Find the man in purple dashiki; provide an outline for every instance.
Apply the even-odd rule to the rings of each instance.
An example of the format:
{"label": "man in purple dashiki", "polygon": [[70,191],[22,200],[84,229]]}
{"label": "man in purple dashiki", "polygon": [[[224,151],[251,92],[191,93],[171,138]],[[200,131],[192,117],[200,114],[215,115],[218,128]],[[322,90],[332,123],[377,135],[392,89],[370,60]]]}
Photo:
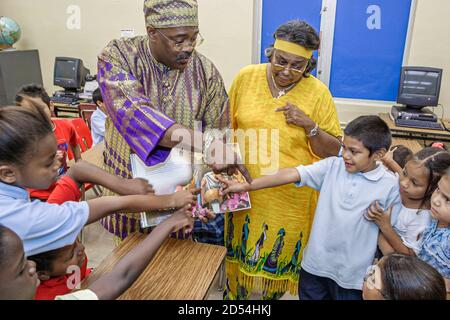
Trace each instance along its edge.
{"label": "man in purple dashiki", "polygon": [[[143,3],[148,35],[111,41],[98,56],[98,80],[108,115],[105,137],[105,169],[112,173],[127,178],[132,178],[130,160],[130,153],[136,153],[149,167],[162,162],[168,157],[171,149],[179,142],[170,139],[173,132],[180,128],[186,128],[193,132],[195,122],[201,122],[203,131],[207,129],[226,129],[229,125],[229,114],[227,106],[227,95],[221,75],[212,62],[194,49],[202,42],[198,26],[198,9],[196,0],[147,0]],[[132,233],[141,231],[139,223],[139,213],[113,214],[102,220],[102,225],[114,235],[117,243]],[[202,242],[224,245],[224,226],[223,215],[218,215],[206,224],[196,220],[193,237]],[[111,195],[111,191],[105,190],[104,195]],[[227,167],[232,169],[237,167],[233,164]]]}

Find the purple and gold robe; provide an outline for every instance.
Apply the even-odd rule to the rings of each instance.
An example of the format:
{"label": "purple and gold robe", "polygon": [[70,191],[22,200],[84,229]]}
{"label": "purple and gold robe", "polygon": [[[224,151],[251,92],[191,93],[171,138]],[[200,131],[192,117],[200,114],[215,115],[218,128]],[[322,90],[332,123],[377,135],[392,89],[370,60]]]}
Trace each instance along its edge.
{"label": "purple and gold robe", "polygon": [[[139,36],[134,38],[114,40],[98,55],[98,80],[108,115],[105,137],[105,169],[114,174],[131,179],[130,153],[136,153],[149,167],[165,160],[170,153],[170,149],[158,145],[166,130],[176,122],[192,130],[196,121],[201,122],[203,130],[213,128],[221,129],[229,126],[229,113],[227,107],[227,95],[221,75],[212,62],[198,52],[194,52],[184,71],[173,70],[155,60],[151,53],[147,36]],[[139,214],[114,214],[104,219],[103,224],[110,232],[123,239],[129,234],[139,230]],[[106,195],[114,194],[107,190]]]}

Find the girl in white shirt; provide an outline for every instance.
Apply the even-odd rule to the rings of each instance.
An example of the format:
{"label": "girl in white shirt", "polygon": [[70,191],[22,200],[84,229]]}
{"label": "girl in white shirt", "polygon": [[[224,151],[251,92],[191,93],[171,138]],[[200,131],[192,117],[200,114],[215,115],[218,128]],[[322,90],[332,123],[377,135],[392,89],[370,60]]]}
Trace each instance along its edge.
{"label": "girl in white shirt", "polygon": [[409,161],[408,160],[403,170],[392,158],[392,151],[388,156],[383,159],[384,164],[399,175],[399,184],[402,203],[400,208],[395,208],[399,213],[395,223],[391,226],[391,219],[392,207],[385,210],[375,203],[369,208],[366,218],[377,224],[380,230],[379,242],[378,245],[384,256],[394,252],[412,255],[417,254],[420,249],[421,235],[430,223],[430,199],[432,194],[436,188],[438,181],[450,164],[450,155],[448,152],[438,148],[429,147],[421,150]]}

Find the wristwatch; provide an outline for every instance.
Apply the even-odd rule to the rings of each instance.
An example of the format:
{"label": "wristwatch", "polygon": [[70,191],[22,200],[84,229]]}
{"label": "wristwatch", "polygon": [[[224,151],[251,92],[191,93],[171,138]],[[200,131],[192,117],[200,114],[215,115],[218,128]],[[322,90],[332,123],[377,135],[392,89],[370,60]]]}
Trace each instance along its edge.
{"label": "wristwatch", "polygon": [[319,128],[319,127],[317,123],[316,123],[313,129],[311,129],[311,131],[306,135],[309,137],[313,137],[317,135],[319,131],[318,132]]}

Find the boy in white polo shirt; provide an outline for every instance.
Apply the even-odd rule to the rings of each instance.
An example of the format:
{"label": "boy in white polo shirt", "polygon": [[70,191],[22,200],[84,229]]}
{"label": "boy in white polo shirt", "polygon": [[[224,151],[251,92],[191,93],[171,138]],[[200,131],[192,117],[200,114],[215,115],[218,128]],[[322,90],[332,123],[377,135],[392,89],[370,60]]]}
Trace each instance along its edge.
{"label": "boy in white polo shirt", "polygon": [[[307,186],[320,191],[320,195],[308,244],[305,249],[301,266],[299,286],[299,296],[301,300],[322,300],[327,299],[340,300],[361,299],[363,282],[366,270],[372,263],[376,249],[379,229],[363,216],[374,201],[378,201],[384,209],[400,201],[398,186],[398,178],[376,162],[382,158],[391,145],[391,133],[385,122],[377,116],[362,116],[349,123],[346,127],[342,147],[342,157],[331,157],[307,166],[281,169],[275,174],[254,179],[252,183],[235,183],[221,179],[227,187],[223,190],[224,194],[231,192],[250,191],[293,183],[299,186]],[[397,213],[393,212],[391,219],[395,220]]]}

